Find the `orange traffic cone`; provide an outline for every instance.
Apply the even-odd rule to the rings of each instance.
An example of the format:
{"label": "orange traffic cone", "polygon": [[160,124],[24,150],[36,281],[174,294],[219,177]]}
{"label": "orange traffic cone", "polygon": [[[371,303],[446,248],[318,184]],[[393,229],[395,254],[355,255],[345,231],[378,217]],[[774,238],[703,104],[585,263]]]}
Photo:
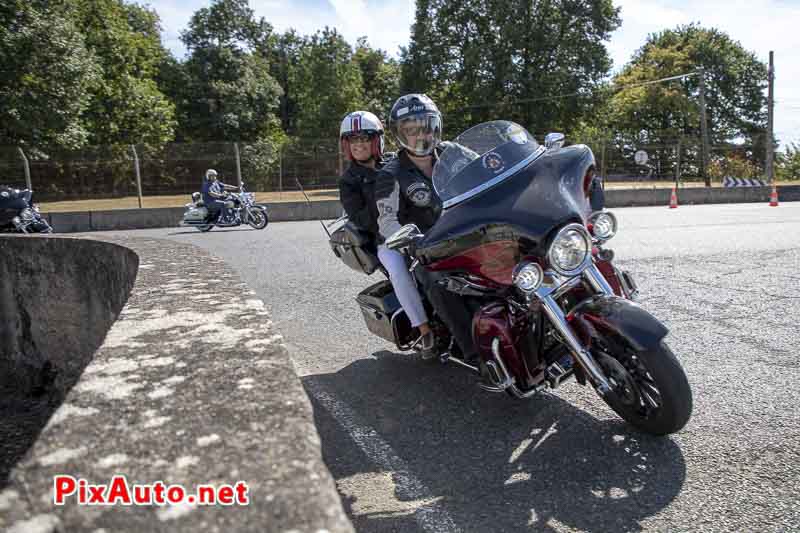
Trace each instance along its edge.
{"label": "orange traffic cone", "polygon": [[676,186],[673,186],[670,198],[670,202],[669,207],[670,209],[674,209],[678,207],[677,202]]}
{"label": "orange traffic cone", "polygon": [[770,199],[769,206],[771,206],[775,207],[779,205],[778,202],[778,198],[777,189],[775,185],[773,185],[772,191],[770,195]]}

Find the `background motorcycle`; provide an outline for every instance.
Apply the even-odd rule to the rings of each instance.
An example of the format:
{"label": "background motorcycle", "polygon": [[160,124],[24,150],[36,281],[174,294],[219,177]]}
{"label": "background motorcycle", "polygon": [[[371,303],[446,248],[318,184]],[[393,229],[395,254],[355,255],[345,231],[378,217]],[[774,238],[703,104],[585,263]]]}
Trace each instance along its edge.
{"label": "background motorcycle", "polygon": [[[669,330],[658,320],[631,300],[637,291],[632,276],[612,265],[613,253],[602,246],[617,233],[616,217],[605,211],[591,213],[588,199],[596,163],[589,147],[578,145],[563,148],[563,135],[548,136],[543,148],[521,126],[503,120],[478,125],[462,134],[444,152],[434,168],[433,185],[444,204],[443,215],[424,237],[413,225],[405,226],[387,240],[386,245],[405,253],[429,273],[435,273],[441,286],[460,295],[473,316],[473,339],[480,354],[489,383],[482,384],[483,389],[525,399],[547,388],[555,389],[572,376],[581,384],[590,385],[616,413],[642,431],[662,436],[679,430],[688,422],[692,409],[692,394],[683,368],[663,340]],[[388,281],[380,281],[361,292],[357,298],[369,331],[404,349],[412,349],[415,335]],[[345,226],[334,232],[330,241],[334,252],[349,266],[366,272],[376,268]],[[439,357],[477,370],[448,349]],[[439,338],[448,338],[434,312],[431,316]]]}
{"label": "background motorcycle", "polygon": [[0,232],[41,233],[52,233],[53,229],[41,215],[38,207],[32,201],[32,191],[28,189],[21,190],[8,187],[0,186]]}
{"label": "background motorcycle", "polygon": [[255,229],[264,229],[268,224],[268,214],[266,206],[255,203],[255,195],[246,191],[242,182],[239,193],[230,193],[225,201],[228,215],[223,217],[226,210],[221,210],[212,218],[199,192],[193,192],[192,197],[192,202],[184,205],[187,209],[180,224],[184,226],[192,226],[203,232],[209,231],[214,227],[234,227],[244,224],[248,224]]}

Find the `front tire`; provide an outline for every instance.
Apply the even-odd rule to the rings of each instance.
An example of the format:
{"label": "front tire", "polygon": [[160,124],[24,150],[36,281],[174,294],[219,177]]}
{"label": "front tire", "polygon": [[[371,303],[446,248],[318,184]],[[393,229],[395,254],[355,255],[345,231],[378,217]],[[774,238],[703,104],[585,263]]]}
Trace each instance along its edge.
{"label": "front tire", "polygon": [[662,341],[657,347],[651,350],[635,351],[629,348],[621,350],[615,349],[613,358],[607,351],[595,354],[598,362],[612,386],[612,391],[602,398],[618,415],[641,431],[660,436],[676,432],[683,428],[690,418],[693,406],[692,392],[686,375],[680,363],[666,344]]}
{"label": "front tire", "polygon": [[266,211],[260,208],[251,208],[248,213],[247,222],[252,228],[259,230],[263,229],[267,226],[268,222],[268,217]]}

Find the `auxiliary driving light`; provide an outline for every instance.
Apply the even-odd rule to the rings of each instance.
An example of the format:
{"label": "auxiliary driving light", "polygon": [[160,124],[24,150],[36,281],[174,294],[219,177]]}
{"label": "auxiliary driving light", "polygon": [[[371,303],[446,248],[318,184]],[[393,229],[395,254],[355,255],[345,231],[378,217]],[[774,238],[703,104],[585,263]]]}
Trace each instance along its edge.
{"label": "auxiliary driving light", "polygon": [[519,289],[525,292],[533,292],[541,285],[544,276],[542,268],[537,263],[531,262],[521,262],[514,270],[512,277],[514,285]]}

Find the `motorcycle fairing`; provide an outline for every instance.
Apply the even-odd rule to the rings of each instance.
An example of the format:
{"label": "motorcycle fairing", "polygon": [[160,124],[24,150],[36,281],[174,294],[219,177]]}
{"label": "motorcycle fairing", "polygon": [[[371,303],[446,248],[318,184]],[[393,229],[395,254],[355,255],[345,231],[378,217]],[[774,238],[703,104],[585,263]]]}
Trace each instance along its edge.
{"label": "motorcycle fairing", "polygon": [[492,343],[495,338],[500,340],[500,352],[511,373],[519,379],[519,385],[526,388],[534,385],[541,374],[543,368],[538,353],[537,336],[532,334],[530,321],[525,313],[514,314],[505,304],[498,302],[491,302],[483,307],[474,314],[472,322],[472,334],[476,349],[483,360],[488,362],[493,360]]}
{"label": "motorcycle fairing", "polygon": [[22,190],[0,187],[0,225],[9,225],[14,217],[18,215],[21,210],[31,207],[32,203],[32,191],[28,189]]}
{"label": "motorcycle fairing", "polygon": [[637,351],[650,350],[656,348],[669,331],[658,319],[634,302],[617,296],[603,295],[596,295],[578,304],[568,313],[567,318],[568,322],[579,331],[584,339],[589,339],[593,336],[592,332],[599,330],[605,335],[610,333],[618,335]]}
{"label": "motorcycle fairing", "polygon": [[8,188],[0,187],[0,209],[23,209],[30,206],[32,199],[32,191],[28,189],[21,190]]}
{"label": "motorcycle fairing", "polygon": [[[587,146],[575,145],[570,147],[547,153],[513,176],[491,188],[444,211],[440,218],[417,246],[417,257],[432,270],[446,270],[451,264],[440,262],[490,243],[508,241],[519,246],[512,260],[518,261],[521,254],[545,256],[548,237],[553,230],[570,222],[582,222],[587,212],[587,202],[583,187],[583,179],[588,169],[594,165],[594,158]],[[511,283],[507,276],[503,283]]]}

